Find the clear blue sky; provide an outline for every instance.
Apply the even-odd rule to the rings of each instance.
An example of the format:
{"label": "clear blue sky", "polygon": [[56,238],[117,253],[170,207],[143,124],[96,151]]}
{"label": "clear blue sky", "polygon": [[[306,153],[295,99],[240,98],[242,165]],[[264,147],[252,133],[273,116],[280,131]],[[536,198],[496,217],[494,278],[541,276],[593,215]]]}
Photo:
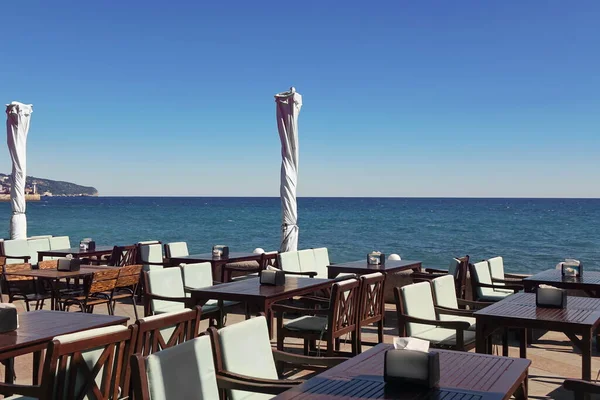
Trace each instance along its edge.
{"label": "clear blue sky", "polygon": [[[4,102],[15,100],[34,104],[28,147],[29,174],[96,186],[103,195],[278,195],[280,156],[273,95],[294,85],[305,98],[300,118],[300,196],[600,196],[600,1],[392,1],[388,2],[270,1],[242,2],[62,1],[3,4],[0,95]],[[11,170],[7,150],[0,159],[0,172]]]}

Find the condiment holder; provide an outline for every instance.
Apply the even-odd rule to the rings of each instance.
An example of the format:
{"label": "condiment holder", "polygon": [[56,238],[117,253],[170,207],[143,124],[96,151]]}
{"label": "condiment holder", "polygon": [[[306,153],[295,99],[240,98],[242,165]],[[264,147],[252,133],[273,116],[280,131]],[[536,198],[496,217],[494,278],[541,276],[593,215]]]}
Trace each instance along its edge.
{"label": "condiment holder", "polygon": [[395,386],[408,385],[413,385],[426,387],[431,389],[439,387],[440,373],[439,353],[429,353],[429,342],[414,338],[395,338],[394,343],[394,349],[385,352],[384,363],[384,380],[387,384]]}
{"label": "condiment holder", "polygon": [[567,277],[580,277],[583,272],[583,264],[579,260],[571,259],[567,259],[560,263],[559,263],[557,267],[560,267],[562,276]]}
{"label": "condiment holder", "polygon": [[385,263],[385,254],[382,253],[378,251],[373,251],[367,254],[367,264],[370,265],[384,265]]}
{"label": "condiment holder", "polygon": [[218,258],[228,258],[229,254],[229,247],[224,245],[214,245],[212,248],[212,253],[213,257]]}
{"label": "condiment holder", "polygon": [[558,308],[562,309],[566,307],[567,303],[567,290],[557,288],[552,286],[544,285],[540,285],[536,291],[536,306],[544,308]]}

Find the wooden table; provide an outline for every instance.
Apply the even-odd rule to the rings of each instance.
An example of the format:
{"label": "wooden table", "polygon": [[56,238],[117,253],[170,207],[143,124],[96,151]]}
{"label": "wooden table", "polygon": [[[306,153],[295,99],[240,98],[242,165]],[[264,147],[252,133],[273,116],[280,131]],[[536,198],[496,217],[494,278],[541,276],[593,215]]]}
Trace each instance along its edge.
{"label": "wooden table", "polygon": [[523,283],[525,291],[532,292],[541,284],[545,284],[564,289],[579,290],[585,291],[589,296],[599,298],[600,296],[600,272],[594,271],[586,271],[579,277],[574,277],[562,276],[561,270],[554,269],[550,269],[536,274],[530,277],[523,279]]}
{"label": "wooden table", "polygon": [[51,293],[52,297],[51,302],[51,309],[56,310],[56,302],[59,296],[59,290],[57,282],[61,279],[80,278],[89,276],[101,269],[109,269],[117,267],[103,266],[81,266],[79,271],[59,271],[55,269],[34,270],[13,272],[6,272],[5,275],[27,276],[49,281],[51,286]]}
{"label": "wooden table", "polygon": [[279,400],[296,399],[361,399],[365,398],[376,399],[500,399],[508,399],[513,395],[518,399],[527,399],[527,377],[530,360],[519,359],[464,352],[431,350],[440,353],[440,390],[425,390],[405,385],[395,389],[392,385],[385,385],[383,378],[384,353],[393,347],[389,344],[379,344],[371,349],[310,379],[303,384],[274,397]]}
{"label": "wooden table", "polygon": [[[600,303],[599,299],[580,297],[568,296],[566,309],[544,308],[535,307],[535,293],[517,293],[474,313],[476,320],[476,352],[481,353],[491,352],[490,337],[496,330],[506,328],[520,328],[520,358],[526,358],[527,340],[527,331],[531,329],[539,329],[562,332],[582,351],[582,379],[591,380],[591,368],[592,338],[596,329],[600,324]],[[581,340],[575,335],[581,335]]]}
{"label": "wooden table", "polygon": [[309,294],[323,289],[328,288],[332,285],[332,281],[328,279],[320,279],[314,278],[286,276],[285,286],[277,286],[261,285],[258,278],[252,278],[225,283],[205,288],[195,289],[190,290],[191,296],[198,305],[202,305],[211,299],[222,301],[237,301],[242,302],[250,306],[255,306],[261,311],[265,313],[270,333],[272,323],[271,304],[297,296]]}
{"label": "wooden table", "polygon": [[48,250],[38,251],[38,262],[43,261],[44,257],[66,257],[67,255],[71,255],[75,258],[87,258],[95,256],[100,257],[104,255],[108,255],[112,254],[113,246],[96,246],[95,250],[91,251],[87,250],[82,252],[79,247],[67,248],[69,249]]}
{"label": "wooden table", "polygon": [[[215,276],[215,272],[218,267],[229,263],[247,261],[255,261],[260,262],[262,254],[239,252],[230,252],[228,257],[215,257],[210,253],[197,254],[170,258],[170,260],[173,264],[190,263],[195,263],[210,262],[212,270],[213,280],[217,280]],[[222,268],[220,277],[218,277],[220,282],[224,282],[224,272]]]}
{"label": "wooden table", "polygon": [[401,260],[386,260],[384,265],[369,265],[366,259],[352,262],[329,265],[328,268],[328,276],[331,280],[341,273],[353,273],[359,275],[377,272],[381,272],[385,274],[399,272],[408,270],[412,270],[416,272],[420,271],[422,266],[421,261]]}
{"label": "wooden table", "polygon": [[0,359],[6,364],[5,377],[5,382],[12,383],[14,374],[14,357],[33,353],[33,384],[39,384],[42,364],[42,353],[54,337],[61,335],[97,328],[128,323],[128,317],[81,313],[72,313],[57,311],[39,310],[19,314],[19,328],[14,331],[0,334]]}

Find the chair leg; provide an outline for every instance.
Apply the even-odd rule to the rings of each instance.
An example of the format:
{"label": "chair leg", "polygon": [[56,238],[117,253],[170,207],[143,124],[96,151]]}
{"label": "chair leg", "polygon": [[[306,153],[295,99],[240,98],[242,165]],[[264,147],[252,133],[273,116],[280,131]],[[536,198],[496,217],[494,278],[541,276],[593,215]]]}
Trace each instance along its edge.
{"label": "chair leg", "polygon": [[336,338],[334,339],[335,347],[335,351],[339,352],[340,350],[340,338]]}
{"label": "chair leg", "polygon": [[26,299],[24,300],[26,307],[26,311],[28,312],[30,311],[30,307],[29,303]]}
{"label": "chair leg", "polygon": [[352,355],[354,356],[358,354],[359,352],[358,347],[359,349],[360,343],[359,341],[358,343],[358,336],[355,331],[351,334],[352,348]]}
{"label": "chair leg", "polygon": [[137,321],[139,319],[137,310],[137,306],[135,296],[136,298],[135,293],[132,297],[132,301],[134,310],[134,314]]}
{"label": "chair leg", "polygon": [[[303,343],[303,347],[304,355],[307,356],[309,355],[309,340],[305,339],[304,339]],[[283,350],[283,347],[282,349],[279,350]]]}
{"label": "chair leg", "polygon": [[[378,322],[378,342],[380,343],[384,343],[384,323],[383,318],[382,320]],[[359,344],[360,346],[360,343]]]}

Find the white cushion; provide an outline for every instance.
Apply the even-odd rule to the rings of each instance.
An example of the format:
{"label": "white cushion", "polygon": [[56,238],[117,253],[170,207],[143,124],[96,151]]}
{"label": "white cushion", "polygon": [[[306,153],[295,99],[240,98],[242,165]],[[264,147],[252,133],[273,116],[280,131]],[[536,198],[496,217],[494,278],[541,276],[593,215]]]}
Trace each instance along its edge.
{"label": "white cushion", "polygon": [[316,272],[316,265],[315,261],[314,252],[312,249],[307,249],[303,250],[298,250],[298,257],[300,265],[301,272]]}
{"label": "white cushion", "polygon": [[218,390],[210,337],[206,335],[188,341],[150,355],[146,361],[146,370],[151,400],[211,400],[220,398]]}
{"label": "white cushion", "polygon": [[284,324],[285,328],[290,330],[297,331],[323,333],[327,330],[328,322],[328,318],[321,316],[303,316],[292,320]]}
{"label": "white cushion", "polygon": [[496,302],[501,300],[509,296],[514,293],[513,291],[507,292],[497,292],[493,292],[482,296],[479,296],[478,301],[489,302]]}
{"label": "white cushion", "polygon": [[188,256],[189,254],[187,244],[186,242],[174,242],[172,243],[168,243],[166,246],[168,250],[169,257],[179,257]]}
{"label": "white cushion", "polygon": [[449,308],[458,309],[458,303],[456,295],[455,286],[455,281],[453,275],[446,275],[439,277],[432,280],[432,286],[436,305]]}
{"label": "white cushion", "polygon": [[448,273],[456,278],[458,273],[460,264],[460,260],[453,258],[448,268]]}
{"label": "white cushion", "polygon": [[278,257],[279,261],[279,268],[285,271],[296,272],[302,272],[298,256],[298,251],[292,251],[288,252],[279,253]]}
{"label": "white cushion", "polygon": [[122,325],[114,325],[116,326],[111,326],[87,330],[83,331],[54,337],[53,340],[59,341],[62,344],[70,343],[82,340],[106,335],[119,332],[126,331],[128,328]]}
{"label": "white cushion", "polygon": [[[181,269],[176,267],[148,271],[148,290],[153,294],[168,297],[176,297],[181,298],[185,297],[185,294]],[[152,299],[150,302],[153,313],[158,314],[180,310],[185,308],[185,303]]]}
{"label": "white cushion", "polygon": [[[487,261],[482,261],[477,263],[473,264],[474,276],[470,278],[477,280],[475,282],[482,283],[492,285],[491,275]],[[480,299],[487,296],[494,296],[496,293],[493,288],[483,287],[478,286],[476,290],[477,292],[477,297]]]}
{"label": "white cushion", "polygon": [[29,249],[29,256],[31,257],[29,261],[32,265],[37,265],[38,261],[38,251],[46,251],[50,250],[50,243],[48,238],[44,238],[40,239],[36,239],[28,240],[27,242]]}
{"label": "white cushion", "polygon": [[[422,282],[405,286],[400,289],[404,306],[404,311],[406,315],[427,320],[436,320],[436,314],[433,301],[430,283],[428,282]],[[407,332],[409,336],[414,336],[421,332],[423,332],[431,329],[432,325],[413,323],[407,323]]]}
{"label": "white cushion", "polygon": [[[488,259],[488,266],[490,270],[491,277],[495,279],[505,280],[504,268],[503,263],[503,258],[499,256]],[[494,288],[493,290],[497,292],[502,292],[506,293],[507,289]],[[494,282],[494,286],[503,286],[506,284],[503,282]],[[512,294],[512,291],[507,292]]]}
{"label": "white cushion", "polygon": [[316,269],[317,274],[316,278],[328,278],[328,267],[330,263],[328,252],[328,249],[324,247],[320,248],[316,248],[313,250],[314,254]]}
{"label": "white cushion", "polygon": [[[456,330],[436,327],[410,336],[425,340],[426,340],[433,344],[437,345],[441,345],[452,346],[456,345]],[[464,344],[474,343],[477,334],[473,331],[463,331]]]}
{"label": "white cushion", "polygon": [[[28,245],[28,241],[24,239],[18,239],[16,240],[5,240],[3,243],[3,249],[4,253],[7,257],[5,263],[8,264],[17,264],[26,262],[22,259],[14,258],[8,258],[11,256],[15,257],[20,256],[29,256],[30,254]],[[34,260],[30,260],[30,262],[37,262],[37,258]]]}
{"label": "white cushion", "polygon": [[161,245],[160,244],[158,240],[148,240],[146,241],[141,241],[136,244],[140,245],[144,245],[157,244]]}
{"label": "white cushion", "polygon": [[[219,332],[219,339],[222,352],[223,364],[224,369],[231,372],[248,376],[267,379],[278,379],[278,375],[273,357],[269,334],[265,317],[257,317],[222,328]],[[232,400],[249,399],[250,393],[237,390],[233,390],[228,392],[228,397]],[[275,396],[256,396],[254,393],[251,398],[270,398]]]}
{"label": "white cushion", "polygon": [[52,237],[52,235],[35,235],[37,236],[32,236],[27,238],[27,240],[45,239],[48,239]]}
{"label": "white cushion", "polygon": [[61,250],[71,248],[70,240],[69,236],[56,236],[58,237],[53,237],[49,239],[50,243],[50,249],[53,250]]}
{"label": "white cushion", "polygon": [[199,263],[181,264],[181,269],[183,278],[184,286],[192,288],[202,288],[209,287],[213,285],[212,274],[212,268],[210,262],[205,262],[203,263]]}
{"label": "white cushion", "polygon": [[[140,257],[141,261],[153,263],[162,263],[163,259],[162,246],[156,242],[151,244],[143,244],[139,246],[140,253]],[[160,265],[155,265],[143,264],[143,271],[149,271],[164,268]]]}

